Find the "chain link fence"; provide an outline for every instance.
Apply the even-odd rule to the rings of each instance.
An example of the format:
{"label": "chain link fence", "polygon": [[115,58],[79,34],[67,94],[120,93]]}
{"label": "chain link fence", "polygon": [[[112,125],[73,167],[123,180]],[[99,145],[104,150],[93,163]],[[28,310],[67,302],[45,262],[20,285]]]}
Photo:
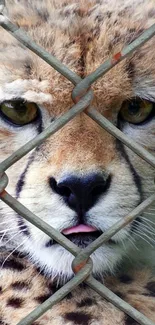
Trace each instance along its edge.
{"label": "chain link fence", "polygon": [[72,98],[75,104],[71,109],[55,121],[45,130],[14,153],[0,164],[0,199],[23,217],[41,230],[61,245],[75,256],[72,266],[75,276],[59,290],[16,325],[27,325],[38,319],[42,315],[50,308],[61,300],[70,292],[81,283],[84,282],[91,288],[103,297],[112,303],[117,307],[129,315],[141,325],[155,325],[152,321],[116,295],[105,286],[96,280],[92,275],[92,271],[93,265],[90,256],[93,252],[120,230],[131,222],[152,204],[155,200],[155,194],[152,195],[135,208],[131,213],[120,220],[111,227],[103,234],[84,249],[81,249],[56,230],[34,214],[9,194],[5,189],[8,183],[8,178],[5,171],[11,166],[37,146],[44,142],[46,138],[55,133],[78,114],[83,111],[98,124],[133,151],[135,153],[155,168],[155,157],[124,134],[96,110],[91,104],[93,97],[93,92],[90,87],[97,80],[113,67],[140,47],[155,35],[155,24],[149,28],[139,37],[126,47],[120,52],[116,54],[101,65],[93,72],[83,79],[64,65],[57,59],[35,43],[31,39],[28,35],[9,20],[3,13],[5,6],[4,0],[0,0],[0,25],[14,37],[24,45],[40,57],[65,77],[72,82],[75,87],[72,92]]}

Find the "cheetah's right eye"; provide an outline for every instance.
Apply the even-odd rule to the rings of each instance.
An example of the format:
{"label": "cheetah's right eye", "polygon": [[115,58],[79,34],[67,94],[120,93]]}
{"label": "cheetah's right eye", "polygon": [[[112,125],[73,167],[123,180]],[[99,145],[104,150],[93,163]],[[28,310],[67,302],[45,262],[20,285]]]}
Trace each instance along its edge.
{"label": "cheetah's right eye", "polygon": [[16,125],[17,126],[22,126],[28,124],[32,122],[38,117],[39,111],[37,106],[35,103],[27,102],[23,100],[15,100],[11,101],[6,101],[0,104],[0,113],[4,119]]}

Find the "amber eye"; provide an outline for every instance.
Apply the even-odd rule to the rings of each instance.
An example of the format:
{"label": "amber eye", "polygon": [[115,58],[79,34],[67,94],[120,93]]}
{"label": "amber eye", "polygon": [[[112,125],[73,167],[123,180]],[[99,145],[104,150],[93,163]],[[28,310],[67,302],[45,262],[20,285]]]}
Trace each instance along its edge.
{"label": "amber eye", "polygon": [[120,112],[121,116],[124,120],[134,124],[137,124],[145,121],[153,111],[154,109],[155,111],[154,104],[152,102],[138,98],[136,99],[132,99],[134,100],[124,102],[121,108]]}
{"label": "amber eye", "polygon": [[12,101],[6,101],[0,104],[0,112],[2,116],[2,117],[16,125],[21,126],[25,125],[32,122],[38,117],[39,111],[37,105],[34,103],[27,102],[20,100],[16,100]]}

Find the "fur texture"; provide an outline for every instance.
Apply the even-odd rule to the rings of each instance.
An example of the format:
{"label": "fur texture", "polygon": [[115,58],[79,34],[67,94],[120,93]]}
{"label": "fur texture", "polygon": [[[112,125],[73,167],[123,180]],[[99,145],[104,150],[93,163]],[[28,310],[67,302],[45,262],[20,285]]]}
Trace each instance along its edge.
{"label": "fur texture", "polygon": [[[55,283],[41,275],[36,269],[34,265],[30,264],[28,260],[19,256],[12,256],[8,259],[6,254],[0,254],[0,260],[3,265],[3,270],[1,270],[0,285],[0,319],[2,324],[6,325],[15,325],[24,317],[52,295],[59,289]],[[32,324],[34,325],[104,325],[127,325],[131,324],[138,325],[138,323],[108,302],[102,298],[92,290],[86,286],[82,285],[72,292],[64,299],[51,308],[51,309]],[[106,285],[124,300],[129,303],[155,322],[155,307],[154,303],[155,287],[155,279],[150,270],[144,267],[141,271],[137,270],[122,274],[118,277],[110,276],[106,278]]]}

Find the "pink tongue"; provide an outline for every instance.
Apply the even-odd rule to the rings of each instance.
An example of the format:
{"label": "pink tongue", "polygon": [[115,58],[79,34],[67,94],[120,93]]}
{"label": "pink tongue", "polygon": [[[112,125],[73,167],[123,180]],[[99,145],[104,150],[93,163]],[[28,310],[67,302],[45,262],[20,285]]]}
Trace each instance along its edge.
{"label": "pink tongue", "polygon": [[95,232],[97,229],[91,226],[86,225],[82,224],[80,224],[80,225],[65,229],[61,232],[65,235],[66,235],[74,233],[90,232]]}

